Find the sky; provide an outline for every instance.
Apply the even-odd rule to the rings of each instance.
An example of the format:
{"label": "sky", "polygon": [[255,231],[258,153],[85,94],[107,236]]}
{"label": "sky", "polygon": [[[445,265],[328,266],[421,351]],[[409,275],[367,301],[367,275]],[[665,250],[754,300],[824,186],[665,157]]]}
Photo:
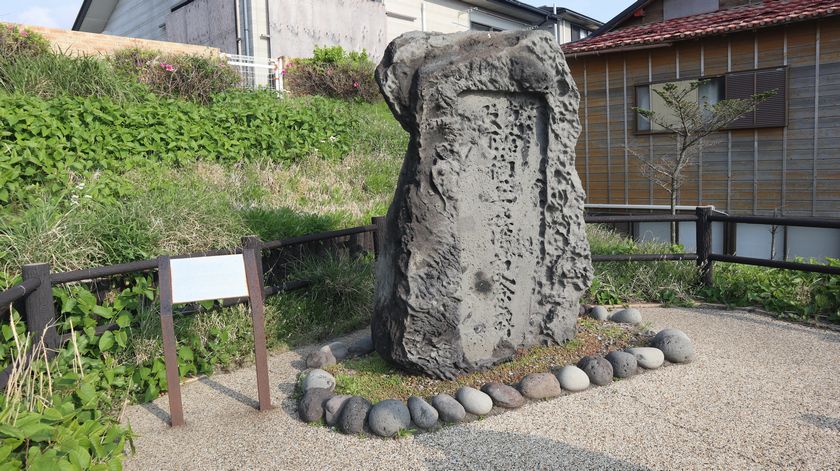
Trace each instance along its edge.
{"label": "sky", "polygon": [[[0,22],[11,22],[69,29],[72,25],[81,4],[83,0],[0,0]],[[568,8],[598,20],[605,22],[631,4],[632,0],[558,0],[556,6]],[[553,5],[552,0],[524,0],[525,2],[536,6],[547,5]]]}

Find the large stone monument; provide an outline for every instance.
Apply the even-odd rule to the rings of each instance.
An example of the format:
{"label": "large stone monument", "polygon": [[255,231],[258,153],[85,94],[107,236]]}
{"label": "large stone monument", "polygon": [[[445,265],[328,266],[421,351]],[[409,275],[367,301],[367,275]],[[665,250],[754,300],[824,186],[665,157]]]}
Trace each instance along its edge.
{"label": "large stone monument", "polygon": [[580,297],[591,281],[592,270],[583,217],[584,193],[574,165],[574,148],[579,131],[578,108],[579,96],[561,50],[551,35],[538,30],[495,33],[407,33],[391,42],[375,75],[394,115],[411,136],[393,203],[387,213],[376,269],[376,297],[372,330],[375,348],[381,355],[411,371],[448,378],[496,364],[512,356],[515,349],[540,344],[556,344],[574,338]]}

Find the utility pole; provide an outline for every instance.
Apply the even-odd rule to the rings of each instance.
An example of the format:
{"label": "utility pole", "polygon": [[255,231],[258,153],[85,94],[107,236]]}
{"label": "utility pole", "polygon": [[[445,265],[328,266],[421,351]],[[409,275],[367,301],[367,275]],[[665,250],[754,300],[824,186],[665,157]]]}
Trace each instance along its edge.
{"label": "utility pole", "polygon": [[555,17],[554,30],[555,39],[559,45],[560,42],[559,33],[559,28],[556,16],[557,14],[557,6],[556,2],[554,2],[553,7],[553,13]]}

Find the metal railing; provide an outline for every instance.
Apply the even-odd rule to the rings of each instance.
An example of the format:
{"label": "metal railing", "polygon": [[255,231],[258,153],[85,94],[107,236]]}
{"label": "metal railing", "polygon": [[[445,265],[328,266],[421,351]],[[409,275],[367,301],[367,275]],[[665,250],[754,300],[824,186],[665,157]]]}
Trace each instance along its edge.
{"label": "metal railing", "polygon": [[284,89],[282,72],[283,66],[281,59],[262,58],[251,56],[231,54],[226,54],[222,53],[222,59],[226,60],[227,64],[235,69],[241,75],[241,84],[242,88],[256,89],[260,88],[281,91]]}

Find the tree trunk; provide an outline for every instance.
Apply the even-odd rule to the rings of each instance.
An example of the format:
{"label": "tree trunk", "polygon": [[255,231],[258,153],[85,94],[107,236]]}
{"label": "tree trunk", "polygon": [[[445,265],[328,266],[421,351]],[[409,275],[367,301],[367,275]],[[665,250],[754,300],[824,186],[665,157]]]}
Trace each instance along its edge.
{"label": "tree trunk", "polygon": [[[672,216],[676,215],[677,190],[676,185],[676,178],[672,177],[671,182],[670,205],[670,212]],[[670,243],[674,246],[677,242],[676,221],[671,221],[670,226]]]}

